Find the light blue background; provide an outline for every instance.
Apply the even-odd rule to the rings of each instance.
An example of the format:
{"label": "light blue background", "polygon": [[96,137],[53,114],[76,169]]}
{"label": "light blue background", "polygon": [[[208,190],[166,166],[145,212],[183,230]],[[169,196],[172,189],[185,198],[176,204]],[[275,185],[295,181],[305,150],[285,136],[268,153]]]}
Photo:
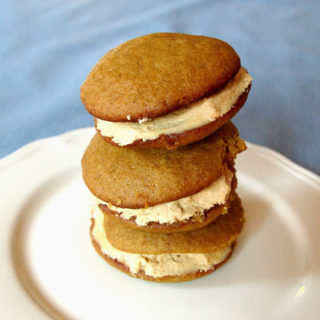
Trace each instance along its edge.
{"label": "light blue background", "polygon": [[200,34],[220,38],[230,43],[240,55],[242,62],[254,78],[252,89],[246,105],[234,119],[242,137],[249,141],[275,149],[297,163],[319,174],[320,168],[320,1],[173,1],[119,1],[55,0],[40,1],[2,0],[0,4],[0,106],[1,110],[0,125],[1,140],[0,145],[0,157],[5,156],[27,143],[40,138],[52,136],[77,128],[91,126],[93,122],[91,117],[85,110],[79,97],[79,87],[92,67],[106,51],[128,39],[148,33],[164,31]]}

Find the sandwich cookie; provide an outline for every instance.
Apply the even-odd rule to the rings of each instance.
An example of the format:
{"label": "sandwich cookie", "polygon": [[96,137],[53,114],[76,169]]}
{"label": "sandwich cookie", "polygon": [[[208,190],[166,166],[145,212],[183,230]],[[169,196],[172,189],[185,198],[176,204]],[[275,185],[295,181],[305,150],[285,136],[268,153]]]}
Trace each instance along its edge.
{"label": "sandwich cookie", "polygon": [[157,33],[140,37],[124,43],[108,52],[94,67],[81,87],[81,98],[86,108],[95,118],[96,129],[107,142],[120,146],[128,146],[140,148],[175,148],[201,140],[215,131],[235,115],[245,103],[251,86],[251,77],[245,69],[241,67],[240,60],[237,54],[231,46],[220,40],[208,37],[173,33]]}
{"label": "sandwich cookie", "polygon": [[244,141],[239,138],[237,128],[229,121],[214,134],[199,142],[171,151],[164,149],[142,149],[122,148],[108,144],[99,134],[95,135],[84,154],[82,160],[82,170],[84,180],[88,188],[94,196],[97,204],[105,215],[109,215],[112,219],[116,219],[128,226],[147,230],[153,232],[177,232],[201,228],[212,221],[220,215],[227,212],[236,186],[236,180],[233,162],[236,155],[246,149]]}
{"label": "sandwich cookie", "polygon": [[237,196],[230,206],[228,214],[220,216],[213,222],[202,229],[180,233],[170,233],[156,234],[127,227],[117,221],[104,216],[97,206],[92,211],[91,239],[96,250],[108,263],[131,276],[147,280],[158,281],[184,281],[198,278],[214,271],[231,256],[235,244],[244,224],[244,215],[240,200]]}

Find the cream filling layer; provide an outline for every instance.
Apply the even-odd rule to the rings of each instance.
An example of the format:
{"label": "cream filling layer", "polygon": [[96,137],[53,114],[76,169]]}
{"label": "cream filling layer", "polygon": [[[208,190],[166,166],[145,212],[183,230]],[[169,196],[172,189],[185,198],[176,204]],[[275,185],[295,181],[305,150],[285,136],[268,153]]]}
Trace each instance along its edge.
{"label": "cream filling layer", "polygon": [[204,214],[204,211],[209,209],[216,205],[225,204],[226,201],[232,189],[232,180],[234,175],[232,171],[226,168],[224,173],[220,178],[216,180],[208,187],[193,195],[173,201],[146,208],[136,209],[120,208],[96,198],[97,204],[102,204],[107,205],[110,210],[118,212],[121,218],[128,220],[133,217],[135,217],[135,223],[141,226],[145,226],[150,222],[156,222],[162,224],[171,224],[175,222],[182,222],[187,220]]}
{"label": "cream filling layer", "polygon": [[[226,114],[230,110],[243,92],[247,89],[253,79],[244,68],[240,68],[237,74],[228,83],[225,87],[212,95],[186,107],[175,111],[166,115],[150,120],[146,119],[142,119],[137,122],[112,122],[100,119],[96,119],[96,126],[102,136],[112,137],[112,141],[122,146],[133,143],[138,140],[144,141],[157,139],[161,135],[178,134],[196,128],[203,126]],[[127,119],[132,118],[128,114]]]}
{"label": "cream filling layer", "polygon": [[154,277],[160,277],[186,274],[199,271],[206,271],[211,270],[218,264],[225,260],[231,251],[231,247],[227,247],[210,254],[190,253],[178,253],[153,255],[128,253],[117,249],[111,245],[107,238],[103,223],[104,216],[103,215],[97,206],[95,206],[92,211],[92,217],[94,220],[94,226],[91,234],[93,238],[98,244],[103,253],[113,259],[114,259],[128,267],[132,274],[136,274],[142,270],[146,275]]}

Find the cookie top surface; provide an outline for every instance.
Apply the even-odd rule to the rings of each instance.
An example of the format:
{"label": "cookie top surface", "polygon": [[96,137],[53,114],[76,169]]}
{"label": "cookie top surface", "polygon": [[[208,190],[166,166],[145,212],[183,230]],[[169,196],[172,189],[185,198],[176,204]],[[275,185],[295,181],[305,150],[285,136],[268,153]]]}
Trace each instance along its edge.
{"label": "cookie top surface", "polygon": [[126,42],[111,50],[105,55],[100,60],[94,67],[81,87],[81,98],[88,111],[97,118],[112,121],[135,121],[146,118],[151,119],[168,113],[192,103],[215,92],[228,82],[237,72],[241,66],[239,57],[232,47],[223,41],[208,37],[174,33],[156,33],[143,36]]}
{"label": "cookie top surface", "polygon": [[85,152],[82,159],[82,169],[84,181],[91,192],[99,199],[121,208],[142,208],[186,197],[194,194],[205,188],[222,175],[225,163],[233,160],[237,153],[245,149],[245,143],[239,138],[237,128],[229,121],[214,134],[199,142],[182,147],[173,151],[162,149],[138,149],[122,148],[108,144],[99,134],[95,135]]}

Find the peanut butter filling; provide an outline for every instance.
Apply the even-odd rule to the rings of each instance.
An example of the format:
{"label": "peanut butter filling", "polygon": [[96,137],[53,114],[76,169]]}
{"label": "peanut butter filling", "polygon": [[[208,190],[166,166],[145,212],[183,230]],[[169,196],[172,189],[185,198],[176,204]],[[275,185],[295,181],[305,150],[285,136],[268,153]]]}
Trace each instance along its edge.
{"label": "peanut butter filling", "polygon": [[169,224],[186,221],[197,216],[203,215],[205,211],[216,205],[225,204],[232,188],[232,180],[234,175],[232,171],[226,168],[223,175],[206,188],[195,194],[187,197],[146,208],[136,209],[120,208],[103,201],[95,197],[97,205],[102,204],[107,205],[109,209],[118,213],[122,219],[129,220],[133,217],[135,217],[135,221],[137,225],[144,226],[148,225],[149,222],[157,222],[161,224]]}

